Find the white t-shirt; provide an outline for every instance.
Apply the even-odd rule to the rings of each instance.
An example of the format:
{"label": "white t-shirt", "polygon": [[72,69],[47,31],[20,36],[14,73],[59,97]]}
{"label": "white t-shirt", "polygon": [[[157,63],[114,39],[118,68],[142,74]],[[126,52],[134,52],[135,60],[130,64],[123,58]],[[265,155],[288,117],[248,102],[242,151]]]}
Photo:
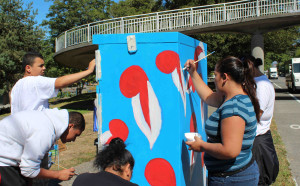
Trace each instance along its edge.
{"label": "white t-shirt", "polygon": [[268,76],[263,75],[262,76],[256,77],[254,78],[256,82],[257,86],[257,97],[259,101],[260,106],[260,110],[264,111],[263,112],[257,127],[256,136],[264,134],[269,130],[270,130],[271,121],[273,116],[275,97],[275,92],[274,88],[272,84],[267,77]]}
{"label": "white t-shirt", "polygon": [[69,116],[68,111],[64,109],[60,110],[56,109],[45,109],[42,111],[23,111],[7,117],[0,121],[0,166],[11,166],[20,167],[22,176],[33,178],[39,174],[40,170],[40,163],[44,156],[55,142],[64,133],[68,126],[69,120]]}
{"label": "white t-shirt", "polygon": [[48,99],[53,98],[51,97],[56,97],[59,89],[55,89],[55,82],[56,78],[52,78],[40,76],[28,76],[19,80],[14,86],[11,92],[11,114],[14,114],[21,111],[28,110],[38,110],[40,111],[44,109],[49,107]]}

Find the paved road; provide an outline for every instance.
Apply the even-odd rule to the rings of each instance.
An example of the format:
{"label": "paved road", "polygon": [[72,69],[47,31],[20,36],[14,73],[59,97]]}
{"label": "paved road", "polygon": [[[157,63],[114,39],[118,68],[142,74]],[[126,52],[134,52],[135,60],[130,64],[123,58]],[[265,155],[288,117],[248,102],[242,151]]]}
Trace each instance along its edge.
{"label": "paved road", "polygon": [[278,131],[285,145],[287,152],[288,159],[290,163],[290,167],[292,171],[293,176],[295,180],[299,185],[300,181],[300,160],[299,156],[300,152],[300,93],[289,93],[285,84],[285,78],[280,76],[278,80],[271,80],[274,86],[276,93],[274,114],[274,118],[277,125]]}

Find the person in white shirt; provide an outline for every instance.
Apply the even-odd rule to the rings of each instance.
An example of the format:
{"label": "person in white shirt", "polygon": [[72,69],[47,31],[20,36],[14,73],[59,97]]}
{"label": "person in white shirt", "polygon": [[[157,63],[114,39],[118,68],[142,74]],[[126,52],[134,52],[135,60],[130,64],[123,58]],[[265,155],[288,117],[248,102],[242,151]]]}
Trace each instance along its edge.
{"label": "person in white shirt", "polygon": [[255,67],[253,72],[255,81],[257,85],[256,91],[260,106],[260,121],[257,125],[256,136],[253,145],[252,151],[260,170],[260,176],[258,185],[270,185],[275,182],[277,176],[279,171],[279,163],[276,151],[274,145],[270,129],[271,122],[273,117],[274,106],[275,100],[275,92],[274,88],[272,84],[267,77],[260,71],[258,67],[263,64],[260,58],[255,59],[253,56],[246,56],[241,59],[246,60],[252,61]]}
{"label": "person in white shirt", "polygon": [[93,73],[95,66],[95,60],[93,59],[89,64],[88,68],[85,70],[77,73],[71,74],[56,78],[43,77],[45,70],[46,70],[44,62],[43,57],[40,53],[33,52],[29,52],[24,55],[22,63],[24,70],[24,77],[17,82],[12,89],[10,96],[11,102],[11,115],[24,110],[42,110],[49,107],[48,100],[53,97],[56,97],[59,89],[66,87],[80,80]]}
{"label": "person in white shirt", "polygon": [[23,186],[30,184],[30,178],[43,178],[65,180],[72,178],[75,173],[73,168],[57,171],[48,170],[40,167],[41,160],[55,142],[60,138],[63,143],[75,141],[76,137],[80,136],[85,127],[85,121],[83,115],[77,112],[69,112],[65,109],[61,110],[55,109],[45,109],[42,111],[23,111],[7,117],[0,121],[0,186]]}

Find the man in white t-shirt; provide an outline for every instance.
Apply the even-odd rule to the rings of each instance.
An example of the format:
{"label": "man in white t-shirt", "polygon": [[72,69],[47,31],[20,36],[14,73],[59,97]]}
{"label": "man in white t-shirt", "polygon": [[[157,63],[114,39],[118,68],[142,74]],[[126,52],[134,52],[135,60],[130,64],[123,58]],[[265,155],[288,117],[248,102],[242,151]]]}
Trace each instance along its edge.
{"label": "man in white t-shirt", "polygon": [[23,111],[7,117],[0,121],[0,186],[23,186],[30,185],[31,179],[29,178],[43,178],[64,180],[68,180],[75,175],[75,169],[73,168],[57,171],[48,170],[40,167],[41,160],[55,142],[56,140],[60,139],[63,143],[75,141],[76,137],[80,136],[85,127],[85,121],[83,115],[77,112],[72,112],[68,113],[68,111],[64,109],[60,110],[56,109],[45,109],[42,111]]}
{"label": "man in white t-shirt", "polygon": [[279,171],[279,163],[276,151],[274,145],[270,129],[271,122],[273,117],[274,106],[275,100],[275,92],[274,88],[272,84],[267,77],[260,71],[258,67],[263,64],[260,58],[255,59],[253,56],[244,57],[244,60],[250,60],[253,64],[255,66],[253,75],[257,86],[256,92],[260,107],[260,115],[261,113],[260,121],[257,125],[256,136],[253,145],[252,152],[255,159],[258,165],[260,173],[259,181],[258,185],[261,186],[266,185],[270,185],[275,182],[277,176]]}
{"label": "man in white t-shirt", "polygon": [[262,115],[261,116],[260,121],[257,126],[256,136],[261,135],[262,135],[266,133],[270,128],[271,123],[273,115],[275,99],[275,92],[274,88],[272,84],[265,75],[261,75],[254,78],[257,85],[257,87],[256,91],[260,106],[260,110],[262,111]]}
{"label": "man in white t-shirt", "polygon": [[46,70],[43,58],[41,54],[33,52],[29,52],[24,55],[22,64],[24,69],[24,77],[17,82],[12,89],[10,97],[11,97],[11,115],[21,111],[26,110],[42,110],[45,108],[49,108],[48,99],[52,98],[57,96],[58,89],[66,87],[72,84],[93,73],[95,66],[95,60],[93,59],[89,64],[88,68],[85,70],[77,73],[71,74],[56,78],[43,77],[45,70]]}

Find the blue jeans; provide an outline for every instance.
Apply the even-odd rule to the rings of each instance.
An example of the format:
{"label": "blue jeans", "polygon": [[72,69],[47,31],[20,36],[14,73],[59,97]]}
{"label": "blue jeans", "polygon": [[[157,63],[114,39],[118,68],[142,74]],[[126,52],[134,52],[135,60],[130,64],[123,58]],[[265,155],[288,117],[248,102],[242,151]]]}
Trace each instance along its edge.
{"label": "blue jeans", "polygon": [[208,177],[208,186],[250,186],[254,186],[258,185],[259,177],[259,169],[257,164],[255,160],[248,168],[240,172],[230,176],[224,177]]}

